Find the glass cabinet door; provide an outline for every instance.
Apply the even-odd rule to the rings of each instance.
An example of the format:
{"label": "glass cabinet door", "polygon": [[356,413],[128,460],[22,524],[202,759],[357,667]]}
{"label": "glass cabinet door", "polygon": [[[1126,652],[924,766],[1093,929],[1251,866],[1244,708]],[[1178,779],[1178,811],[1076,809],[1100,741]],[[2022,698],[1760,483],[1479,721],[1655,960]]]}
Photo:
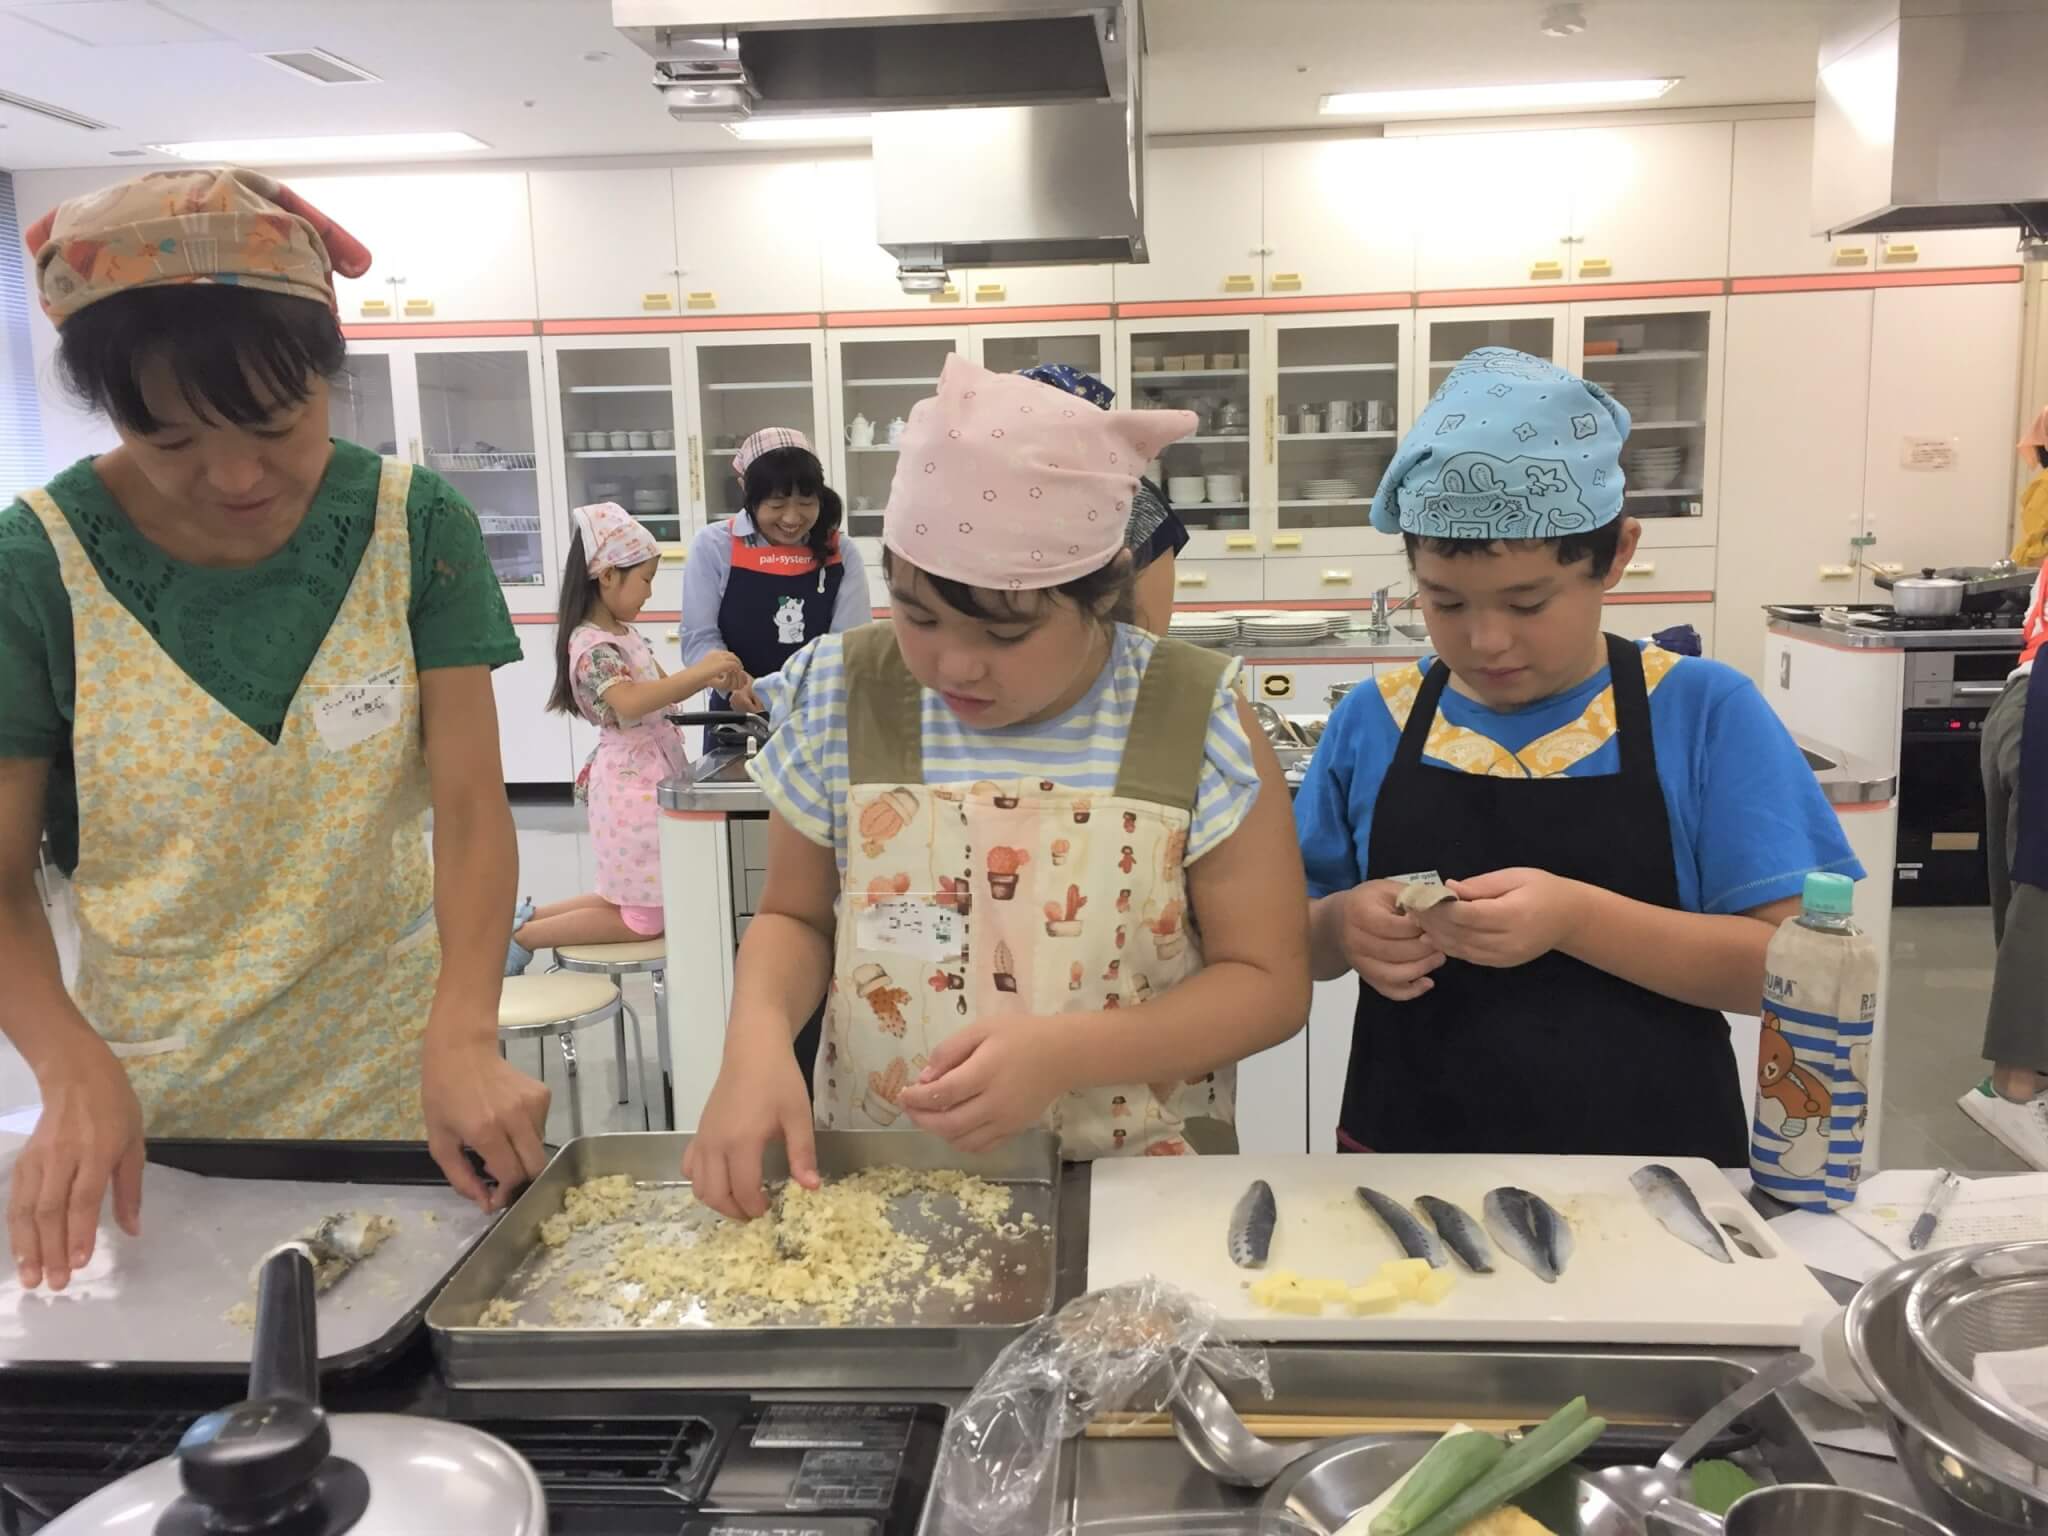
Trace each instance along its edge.
{"label": "glass cabinet door", "polygon": [[430,349],[423,344],[414,354],[422,446],[426,465],[446,477],[475,509],[498,581],[509,588],[546,587],[552,580],[542,522],[544,502],[538,445],[538,343],[513,349]]}
{"label": "glass cabinet door", "polygon": [[389,353],[364,352],[351,348],[341,374],[330,382],[329,397],[330,435],[388,457],[400,455],[392,357]]}
{"label": "glass cabinet door", "polygon": [[1646,533],[1661,526],[1677,535],[1687,527],[1671,521],[1705,516],[1714,457],[1708,429],[1718,395],[1716,341],[1717,308],[1575,306],[1575,368],[1614,397],[1631,415],[1631,428],[1622,454],[1627,512],[1646,521]]}
{"label": "glass cabinet door", "polygon": [[975,331],[982,366],[997,372],[1016,372],[1048,364],[1064,364],[1091,375],[1113,386],[1113,350],[1108,322],[1098,326],[1084,326],[1068,332],[1048,331],[1038,327],[1006,325],[976,326]]}
{"label": "glass cabinet door", "polygon": [[1427,309],[1417,312],[1417,351],[1421,365],[1416,381],[1415,408],[1418,413],[1438,389],[1453,366],[1469,353],[1483,347],[1506,347],[1561,364],[1566,362],[1565,331],[1565,305],[1519,305],[1485,309]]}
{"label": "glass cabinet door", "polygon": [[551,354],[558,393],[568,508],[606,501],[617,503],[642,523],[659,543],[675,546],[687,540],[679,468],[685,461],[679,449],[676,420],[676,349],[668,342],[650,344],[552,349]]}
{"label": "glass cabinet door", "polygon": [[825,464],[832,462],[824,423],[821,342],[811,338],[782,336],[772,340],[723,338],[690,342],[689,365],[696,414],[694,446],[701,452],[702,472],[698,503],[707,522],[726,518],[743,509],[743,488],[732,467],[738,445],[755,432],[770,427],[795,428],[812,441]]}
{"label": "glass cabinet door", "polygon": [[912,406],[934,393],[947,355],[968,350],[966,335],[948,328],[833,337],[834,361],[835,432],[840,435],[844,469],[840,491],[845,502],[847,531],[857,537],[879,537],[897,462],[897,442]]}
{"label": "glass cabinet door", "polygon": [[1134,408],[1181,408],[1196,413],[1196,432],[1167,447],[1147,473],[1166,489],[1172,507],[1192,532],[1250,530],[1253,465],[1252,391],[1257,333],[1247,327],[1196,330],[1129,328],[1124,332],[1127,378],[1119,403]]}
{"label": "glass cabinet door", "polygon": [[[1275,503],[1280,534],[1349,531],[1352,544],[1369,523],[1370,503],[1406,423],[1403,369],[1409,320],[1401,315],[1378,320],[1272,320]],[[1334,551],[1342,539],[1309,540]]]}

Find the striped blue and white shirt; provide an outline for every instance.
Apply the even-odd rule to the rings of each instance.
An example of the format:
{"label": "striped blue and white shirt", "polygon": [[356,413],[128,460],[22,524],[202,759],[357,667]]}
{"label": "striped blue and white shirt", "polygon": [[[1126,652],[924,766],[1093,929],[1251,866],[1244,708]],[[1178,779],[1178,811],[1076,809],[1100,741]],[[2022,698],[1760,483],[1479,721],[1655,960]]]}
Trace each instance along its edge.
{"label": "striped blue and white shirt", "polygon": [[[1054,719],[1029,725],[977,730],[963,723],[929,690],[922,697],[922,750],[925,782],[936,784],[1046,777],[1073,791],[1107,796],[1113,792],[1143,673],[1158,639],[1131,626],[1117,625],[1109,661],[1084,698]],[[792,658],[777,676],[756,680],[770,711],[774,732],[749,770],[777,811],[810,841],[834,848],[842,876],[847,868],[849,763],[843,636],[822,636]],[[1233,688],[1242,665],[1234,660],[1224,674],[1212,706],[1186,861],[1192,864],[1228,838],[1242,823],[1261,786]]]}

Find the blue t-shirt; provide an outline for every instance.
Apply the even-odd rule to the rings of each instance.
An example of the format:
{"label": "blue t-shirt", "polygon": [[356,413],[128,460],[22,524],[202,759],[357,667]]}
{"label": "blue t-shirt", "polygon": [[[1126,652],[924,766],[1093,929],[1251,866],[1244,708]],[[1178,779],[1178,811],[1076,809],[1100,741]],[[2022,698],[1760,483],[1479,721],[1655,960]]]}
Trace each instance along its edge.
{"label": "blue t-shirt", "polygon": [[[1809,870],[1865,874],[1798,746],[1747,676],[1718,662],[1646,649],[1644,661],[1656,762],[1670,826],[1680,906],[1687,911],[1730,915],[1800,894]],[[1351,889],[1364,879],[1375,805],[1416,689],[1434,657],[1422,662],[1352,690],[1333,713],[1295,801],[1295,815],[1312,896]],[[1620,752],[1607,699],[1610,671],[1606,668],[1565,694],[1501,713],[1446,686],[1424,763],[1433,769],[1536,777],[1612,775],[1620,770]],[[1621,829],[1587,828],[1590,837]]]}

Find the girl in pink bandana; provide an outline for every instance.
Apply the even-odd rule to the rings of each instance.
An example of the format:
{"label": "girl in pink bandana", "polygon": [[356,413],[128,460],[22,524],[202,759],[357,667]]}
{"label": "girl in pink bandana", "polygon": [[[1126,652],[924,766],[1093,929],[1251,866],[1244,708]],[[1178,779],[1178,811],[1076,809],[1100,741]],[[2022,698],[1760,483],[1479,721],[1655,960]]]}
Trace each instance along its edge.
{"label": "girl in pink bandana", "polygon": [[660,935],[664,927],[659,865],[657,786],[687,762],[678,731],[662,713],[707,688],[745,690],[750,681],[734,655],[718,649],[676,674],[665,674],[632,622],[648,602],[659,561],[658,545],[644,527],[613,502],[573,509],[576,529],[564,571],[557,637],[557,674],[549,709],[579,715],[601,730],[598,744],[578,779],[578,797],[586,802],[597,869],[596,891],[523,914],[508,958],[507,975],[522,973],[535,951],[565,945],[633,942]]}
{"label": "girl in pink bandana", "polygon": [[[766,684],[777,730],[751,770],[773,804],[767,887],[739,954],[724,1063],[684,1165],[700,1199],[736,1218],[763,1212],[762,1148],[782,1138],[797,1181],[816,1186],[813,1128],[918,1127],[973,1152],[1035,1127],[1055,1132],[1068,1158],[1234,1150],[1234,1063],[1293,1035],[1309,1002],[1302,874],[1280,768],[1235,690],[1237,661],[1132,628],[1125,528],[1142,465],[1194,426],[1188,412],[1106,412],[1033,379],[989,372],[955,358],[909,420],[883,529],[892,621],[817,640]],[[790,1046],[823,995],[826,1032],[809,1101]]]}

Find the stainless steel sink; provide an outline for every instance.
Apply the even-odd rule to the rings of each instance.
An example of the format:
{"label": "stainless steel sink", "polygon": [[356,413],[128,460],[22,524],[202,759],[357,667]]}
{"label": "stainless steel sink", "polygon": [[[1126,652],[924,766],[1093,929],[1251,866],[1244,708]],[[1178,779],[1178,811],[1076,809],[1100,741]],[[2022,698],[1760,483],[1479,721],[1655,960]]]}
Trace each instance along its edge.
{"label": "stainless steel sink", "polygon": [[[1265,1402],[1254,1387],[1225,1384],[1241,1411],[1453,1421],[1463,1418],[1508,1418],[1534,1424],[1582,1392],[1596,1413],[1678,1432],[1741,1383],[1764,1355],[1746,1351],[1650,1353],[1611,1351],[1478,1350],[1402,1347],[1274,1347],[1268,1351],[1275,1396]],[[1257,1503],[1261,1495],[1224,1486],[1199,1470],[1176,1440],[1084,1439],[1071,1440],[1062,1452],[1061,1503],[1053,1524],[1148,1514],[1230,1510]],[[1827,1468],[1778,1398],[1747,1416],[1763,1434],[1757,1448],[1738,1457],[1759,1481],[1833,1482]]]}

